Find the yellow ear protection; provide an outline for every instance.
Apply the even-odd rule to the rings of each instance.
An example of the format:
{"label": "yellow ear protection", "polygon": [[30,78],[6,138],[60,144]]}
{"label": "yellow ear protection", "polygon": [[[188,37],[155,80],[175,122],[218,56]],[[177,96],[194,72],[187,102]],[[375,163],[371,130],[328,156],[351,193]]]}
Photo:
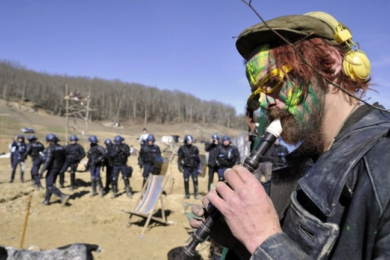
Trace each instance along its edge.
{"label": "yellow ear protection", "polygon": [[312,12],[304,15],[312,16],[322,21],[327,24],[333,29],[335,33],[334,38],[337,43],[348,48],[349,50],[346,54],[343,61],[343,68],[346,75],[350,77],[354,80],[360,79],[365,80],[369,77],[371,69],[370,61],[364,52],[359,49],[358,44],[355,44],[352,40],[352,36],[351,32],[340,23],[332,16],[324,12]]}
{"label": "yellow ear protection", "polygon": [[[273,69],[270,73],[265,75],[262,79],[258,85],[258,88],[254,91],[252,93],[249,97],[247,101],[247,107],[253,111],[254,111],[258,109],[260,105],[259,99],[261,94],[264,93],[269,94],[275,91],[283,82],[285,75],[286,74],[291,71],[292,67],[288,64],[281,67],[283,68],[277,68]],[[278,80],[273,86],[265,85],[271,78],[272,77],[276,77]]]}

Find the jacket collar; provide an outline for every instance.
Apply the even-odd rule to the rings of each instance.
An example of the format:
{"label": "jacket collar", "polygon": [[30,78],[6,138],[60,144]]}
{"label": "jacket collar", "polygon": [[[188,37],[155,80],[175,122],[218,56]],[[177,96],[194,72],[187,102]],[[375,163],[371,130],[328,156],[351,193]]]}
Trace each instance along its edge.
{"label": "jacket collar", "polygon": [[377,110],[372,110],[366,114],[357,122],[350,126],[337,136],[331,149],[320,156],[317,161],[299,181],[300,186],[308,196],[326,216],[330,216],[334,211],[349,173],[358,162],[371,147],[375,145],[380,138],[387,135],[390,127],[389,115]]}

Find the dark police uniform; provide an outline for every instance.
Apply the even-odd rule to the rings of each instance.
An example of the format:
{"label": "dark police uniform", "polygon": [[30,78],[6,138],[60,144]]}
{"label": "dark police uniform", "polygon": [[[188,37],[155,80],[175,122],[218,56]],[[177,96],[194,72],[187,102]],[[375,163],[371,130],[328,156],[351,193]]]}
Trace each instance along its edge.
{"label": "dark police uniform", "polygon": [[87,154],[88,159],[87,168],[89,169],[91,176],[91,183],[92,191],[91,196],[95,196],[97,194],[96,191],[96,187],[99,187],[99,194],[101,197],[104,195],[101,178],[100,173],[101,169],[104,164],[104,159],[105,153],[104,148],[96,143],[91,143],[90,148]]}
{"label": "dark police uniform", "polygon": [[[199,151],[197,147],[192,145],[193,137],[186,135],[184,139],[185,144],[180,147],[178,151],[178,163],[179,171],[184,173],[183,174],[184,179],[185,197],[183,198],[187,199],[190,197],[189,190],[189,179],[191,175],[193,181],[194,189],[194,196],[196,200],[199,197],[198,192],[198,167],[200,162]],[[187,143],[188,140],[191,140],[191,144]]]}
{"label": "dark police uniform", "polygon": [[154,163],[157,155],[161,157],[161,152],[159,147],[157,145],[153,144],[149,145],[147,142],[146,144],[141,146],[141,148],[138,159],[138,163],[141,169],[142,167],[143,169],[143,174],[142,172],[143,180],[143,185],[141,186],[144,186],[148,178],[150,173],[152,173]]}
{"label": "dark police uniform", "polygon": [[10,181],[12,183],[14,179],[16,169],[19,164],[20,166],[20,181],[24,183],[24,163],[23,156],[26,150],[26,145],[24,141],[24,136],[18,136],[18,139],[22,139],[21,143],[18,141],[14,141],[11,146],[11,155],[12,169]]}
{"label": "dark police uniform", "polygon": [[81,159],[85,157],[85,153],[84,149],[80,144],[77,143],[73,144],[69,144],[65,147],[66,155],[66,160],[64,165],[60,172],[60,176],[59,180],[61,188],[65,187],[64,186],[64,179],[66,170],[70,167],[70,188],[72,191],[75,187],[76,189],[75,180],[75,175],[78,165],[81,160]]}
{"label": "dark police uniform", "polygon": [[241,163],[239,162],[240,158],[240,154],[237,148],[237,147],[230,145],[231,144],[224,146],[226,145],[220,144],[222,145],[218,145],[216,154],[217,154],[216,162],[218,166],[218,173],[219,181],[224,181],[224,173],[227,168],[231,168],[235,165]]}
{"label": "dark police uniform", "polygon": [[69,196],[62,193],[59,189],[54,186],[56,179],[66,160],[66,155],[65,148],[57,143],[58,140],[56,136],[50,134],[46,136],[46,140],[51,143],[46,150],[46,159],[44,165],[40,172],[41,176],[47,169],[46,180],[46,192],[45,199],[43,202],[44,205],[49,205],[50,199],[53,193],[58,196],[61,200],[61,204],[64,206],[69,199]]}
{"label": "dark police uniform", "polygon": [[214,173],[218,173],[218,167],[216,163],[216,159],[217,155],[216,153],[217,151],[217,147],[219,144],[219,136],[217,135],[213,135],[212,138],[212,142],[206,142],[205,145],[205,151],[209,152],[208,161],[208,177],[209,175],[208,184],[208,191],[210,191],[211,185],[213,182],[214,177]]}
{"label": "dark police uniform", "polygon": [[31,173],[33,184],[37,186],[38,188],[42,188],[42,187],[40,180],[39,171],[41,164],[42,166],[43,161],[41,157],[41,154],[45,149],[44,145],[38,141],[36,141],[37,139],[36,138],[32,138],[30,142],[30,136],[29,138],[29,142],[26,146],[26,151],[23,156],[22,160],[24,161],[28,155],[30,156],[32,160],[32,164]]}
{"label": "dark police uniform", "polygon": [[118,188],[117,189],[119,173],[121,172],[124,180],[126,192],[128,197],[132,197],[132,191],[130,185],[129,177],[130,177],[132,172],[132,168],[127,166],[128,157],[130,156],[130,148],[127,144],[120,142],[114,144],[111,152],[110,156],[113,162],[112,185],[112,191],[113,189],[112,198],[114,198],[117,196]]}
{"label": "dark police uniform", "polygon": [[113,161],[110,155],[114,147],[114,146],[110,139],[106,139],[104,143],[105,143],[106,147],[104,150],[104,163],[106,174],[105,191],[108,192],[109,192],[109,187],[111,183],[113,168]]}

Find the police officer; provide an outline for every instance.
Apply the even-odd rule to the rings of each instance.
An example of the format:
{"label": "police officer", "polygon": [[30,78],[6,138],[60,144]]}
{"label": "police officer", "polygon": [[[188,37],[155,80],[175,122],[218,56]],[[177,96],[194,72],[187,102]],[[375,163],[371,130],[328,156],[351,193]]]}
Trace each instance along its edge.
{"label": "police officer", "polygon": [[62,207],[64,206],[70,198],[70,196],[62,193],[59,189],[54,186],[57,176],[62,168],[64,164],[66,159],[66,155],[65,148],[58,144],[59,139],[53,134],[51,133],[46,136],[46,141],[48,144],[46,151],[46,157],[44,165],[40,172],[41,176],[47,169],[46,180],[46,192],[44,201],[41,203],[44,205],[49,205],[51,196],[53,193],[58,196],[61,200]]}
{"label": "police officer", "polygon": [[154,163],[157,155],[161,157],[161,152],[159,147],[155,143],[155,139],[154,135],[149,134],[147,138],[146,139],[146,144],[141,146],[141,148],[138,159],[138,163],[141,169],[143,168],[143,172],[142,174],[143,178],[143,182],[142,186],[144,186],[148,178],[150,173],[152,173]]}
{"label": "police officer", "polygon": [[24,135],[18,135],[16,139],[11,145],[11,156],[12,170],[11,174],[10,183],[12,183],[14,179],[16,169],[19,164],[20,166],[20,181],[24,183],[24,174],[25,166],[23,158],[23,156],[26,150],[25,138]]}
{"label": "police officer", "polygon": [[130,185],[129,176],[131,174],[132,168],[127,166],[128,157],[130,156],[130,148],[127,144],[123,143],[124,138],[119,135],[114,137],[114,145],[110,155],[113,161],[112,185],[112,194],[111,198],[116,198],[118,191],[118,179],[120,171],[124,180],[125,185],[126,193],[128,197],[132,197],[132,190]]}
{"label": "police officer", "polygon": [[106,175],[105,192],[108,193],[109,191],[109,187],[111,183],[113,167],[113,161],[111,157],[110,158],[110,154],[112,151],[113,147],[114,147],[112,142],[111,139],[106,139],[104,142],[104,143],[106,147],[104,151],[105,156],[104,157],[104,163],[106,171]]}
{"label": "police officer", "polygon": [[183,173],[184,179],[185,195],[185,199],[190,199],[189,188],[189,179],[191,175],[193,181],[194,189],[194,198],[197,199],[199,198],[198,189],[198,167],[200,162],[199,151],[197,147],[193,145],[194,138],[190,135],[185,135],[184,140],[184,145],[181,146],[178,151],[178,163],[179,171]]}
{"label": "police officer", "polygon": [[81,145],[77,143],[79,139],[76,135],[72,135],[69,139],[70,143],[65,147],[66,153],[66,161],[62,169],[61,169],[59,181],[60,183],[60,187],[64,189],[64,179],[66,170],[70,167],[70,190],[77,188],[75,182],[75,175],[77,168],[78,165],[81,160],[81,159],[85,157],[85,153],[84,149]]}
{"label": "police officer", "polygon": [[90,148],[87,154],[88,159],[87,168],[90,172],[91,176],[91,183],[92,191],[90,196],[92,197],[96,195],[97,194],[96,189],[98,186],[99,190],[99,194],[102,198],[104,194],[100,173],[101,169],[101,168],[104,164],[104,160],[105,154],[104,148],[102,146],[98,145],[98,141],[97,136],[93,135],[88,138],[88,140],[90,143]]}
{"label": "police officer", "polygon": [[23,156],[22,158],[23,162],[27,157],[28,155],[31,157],[32,161],[31,175],[32,177],[32,183],[40,189],[42,189],[43,188],[40,181],[39,170],[40,166],[42,165],[43,161],[41,158],[41,154],[45,149],[44,145],[38,141],[35,135],[29,135],[27,139],[29,142],[26,146],[26,151]]}
{"label": "police officer", "polygon": [[218,167],[218,175],[219,181],[224,181],[224,173],[227,168],[231,168],[235,165],[240,163],[240,155],[239,151],[237,147],[231,145],[231,140],[229,136],[223,136],[221,139],[221,145],[218,146],[216,154],[217,154],[216,162]]}
{"label": "police officer", "polygon": [[280,144],[280,139],[278,138],[273,145],[271,152],[271,155],[273,159],[273,169],[284,167],[287,165],[287,161],[286,161],[285,157],[289,152],[286,146]]}
{"label": "police officer", "polygon": [[210,191],[211,185],[213,182],[214,177],[214,173],[218,173],[218,168],[216,164],[216,159],[217,155],[216,153],[218,144],[219,146],[219,141],[220,137],[216,134],[215,134],[210,138],[212,138],[211,142],[206,142],[205,145],[205,151],[209,152],[208,161],[208,173],[209,177],[208,182],[208,191]]}

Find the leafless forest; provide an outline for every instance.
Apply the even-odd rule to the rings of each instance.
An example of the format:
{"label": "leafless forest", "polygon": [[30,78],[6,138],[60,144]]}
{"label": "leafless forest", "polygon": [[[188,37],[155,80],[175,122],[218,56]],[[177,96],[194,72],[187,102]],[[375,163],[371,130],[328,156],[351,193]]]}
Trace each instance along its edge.
{"label": "leafless forest", "polygon": [[15,100],[30,101],[34,103],[36,108],[48,110],[54,114],[63,116],[65,112],[65,106],[64,97],[70,93],[65,93],[66,85],[69,92],[80,93],[81,97],[87,96],[90,88],[91,108],[96,109],[91,116],[91,120],[96,121],[105,120],[115,122],[127,121],[146,124],[152,122],[160,124],[177,123],[214,123],[226,126],[230,128],[240,128],[245,129],[245,120],[243,115],[237,115],[233,106],[216,101],[204,101],[192,95],[177,91],[162,90],[136,83],[129,83],[118,80],[106,80],[97,78],[79,77],[71,77],[64,75],[52,75],[45,73],[39,73],[29,70],[14,62],[0,61],[0,89],[1,97],[5,100]]}

